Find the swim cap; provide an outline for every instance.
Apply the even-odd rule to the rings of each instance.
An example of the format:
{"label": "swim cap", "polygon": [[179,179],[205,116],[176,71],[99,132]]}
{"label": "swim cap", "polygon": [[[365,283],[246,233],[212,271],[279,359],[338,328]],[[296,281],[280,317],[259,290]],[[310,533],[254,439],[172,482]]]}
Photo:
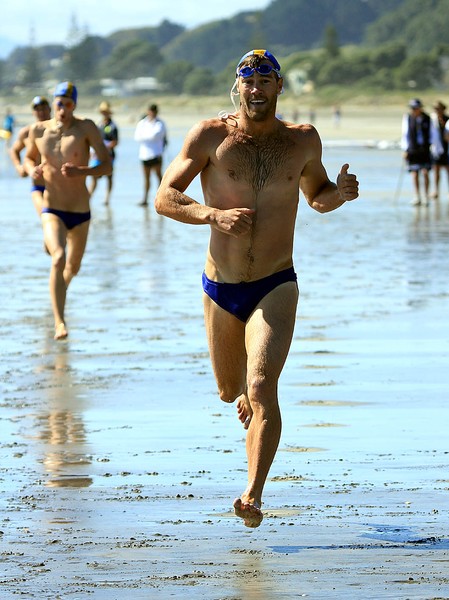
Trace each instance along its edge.
{"label": "swim cap", "polygon": [[242,56],[237,65],[236,72],[237,74],[240,66],[245,59],[251,56],[255,55],[260,56],[266,59],[271,62],[277,72],[280,73],[281,67],[279,63],[276,59],[273,54],[271,54],[268,50],[262,49],[255,49],[248,52]]}
{"label": "swim cap", "polygon": [[72,99],[76,105],[77,99],[77,91],[76,87],[73,83],[66,81],[67,82],[62,82],[57,85],[54,92],[54,97],[64,97]]}
{"label": "swim cap", "polygon": [[32,109],[34,109],[38,106],[43,105],[49,105],[48,99],[42,96],[35,96],[32,101],[31,104]]}

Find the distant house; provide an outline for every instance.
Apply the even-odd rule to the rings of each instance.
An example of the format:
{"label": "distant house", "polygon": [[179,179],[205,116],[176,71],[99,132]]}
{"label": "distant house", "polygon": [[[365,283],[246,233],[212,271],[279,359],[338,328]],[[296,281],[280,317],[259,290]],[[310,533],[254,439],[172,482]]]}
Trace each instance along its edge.
{"label": "distant house", "polygon": [[158,83],[157,79],[153,77],[139,77],[134,79],[128,80],[102,79],[100,82],[101,86],[101,92],[103,96],[115,97],[128,96],[148,92],[154,92],[163,91],[164,86]]}
{"label": "distant house", "polygon": [[312,91],[313,85],[307,78],[307,74],[305,70],[301,69],[293,69],[287,72],[287,80],[290,88],[294,95],[300,96],[303,93],[307,93]]}

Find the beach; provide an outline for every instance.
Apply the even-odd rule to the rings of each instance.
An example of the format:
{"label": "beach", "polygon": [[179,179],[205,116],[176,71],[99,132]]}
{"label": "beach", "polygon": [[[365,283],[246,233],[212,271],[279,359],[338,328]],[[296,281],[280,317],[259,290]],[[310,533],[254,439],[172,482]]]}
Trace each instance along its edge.
{"label": "beach", "polygon": [[[233,405],[220,403],[210,366],[203,323],[201,276],[209,235],[208,228],[184,225],[158,216],[152,207],[139,207],[143,183],[133,132],[137,109],[116,114],[120,129],[111,206],[102,205],[106,182],[100,179],[92,203],[92,222],[81,272],[71,283],[67,303],[68,340],[55,342],[48,292],[49,259],[43,249],[41,227],[30,200],[30,180],[18,178],[0,146],[1,255],[0,480],[2,568],[0,598],[79,599],[205,598],[209,600],[372,599],[449,599],[449,472],[447,367],[449,355],[449,203],[447,182],[443,177],[440,200],[427,207],[411,207],[412,187],[399,150],[401,106],[378,111],[370,107],[343,107],[338,128],[329,110],[317,113],[316,126],[323,138],[323,162],[333,180],[346,161],[360,181],[360,198],[325,216],[312,211],[301,196],[293,255],[301,292],[294,338],[279,388],[283,425],[281,442],[264,491],[264,520],[257,530],[246,529],[232,511],[232,502],[246,487],[245,435]],[[169,140],[164,167],[176,155],[188,128],[199,118],[215,116],[199,109],[182,111],[159,109],[168,126]],[[199,181],[189,187],[189,194],[201,201]]]}

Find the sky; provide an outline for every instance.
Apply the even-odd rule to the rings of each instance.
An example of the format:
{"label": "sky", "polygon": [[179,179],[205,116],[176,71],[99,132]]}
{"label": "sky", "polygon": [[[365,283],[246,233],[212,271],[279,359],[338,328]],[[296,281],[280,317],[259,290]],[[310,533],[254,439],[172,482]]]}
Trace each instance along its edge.
{"label": "sky", "polygon": [[45,0],[36,3],[32,0],[4,0],[5,4],[0,22],[0,39],[13,42],[14,46],[30,44],[31,37],[34,36],[34,44],[38,46],[53,43],[65,43],[73,18],[81,29],[87,29],[88,34],[104,36],[121,29],[150,26],[156,26],[165,20],[190,28],[215,20],[231,17],[243,11],[264,9],[270,4],[270,0],[228,0],[224,3],[213,0],[120,0],[68,0],[64,2],[60,0]]}

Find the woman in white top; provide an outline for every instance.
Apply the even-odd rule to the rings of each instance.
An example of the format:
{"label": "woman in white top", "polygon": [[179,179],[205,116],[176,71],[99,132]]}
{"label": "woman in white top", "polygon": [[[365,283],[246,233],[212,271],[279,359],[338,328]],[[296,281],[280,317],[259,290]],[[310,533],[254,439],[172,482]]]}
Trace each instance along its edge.
{"label": "woman in white top", "polygon": [[143,199],[140,206],[148,206],[148,196],[150,188],[150,178],[152,170],[156,175],[160,184],[162,177],[162,157],[164,149],[167,144],[167,138],[166,127],[163,121],[158,118],[158,109],[157,105],[153,104],[148,107],[147,115],[137,123],[134,137],[135,141],[140,142],[139,153],[139,158],[142,162],[144,178],[144,190]]}

